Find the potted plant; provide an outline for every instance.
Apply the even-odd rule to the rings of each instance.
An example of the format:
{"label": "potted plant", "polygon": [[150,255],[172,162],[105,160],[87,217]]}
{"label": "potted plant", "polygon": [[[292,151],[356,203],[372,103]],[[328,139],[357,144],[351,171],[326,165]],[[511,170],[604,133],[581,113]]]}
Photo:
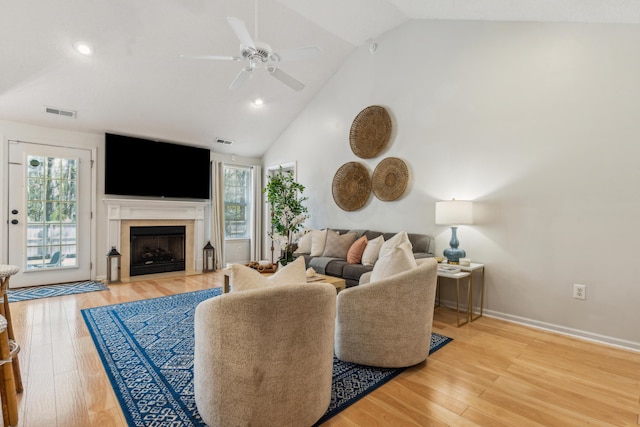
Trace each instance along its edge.
{"label": "potted plant", "polygon": [[293,260],[293,245],[295,236],[303,227],[303,222],[309,217],[307,207],[301,204],[309,198],[302,196],[305,186],[296,182],[291,172],[284,172],[281,166],[277,173],[268,178],[268,182],[266,186],[263,190],[267,197],[267,201],[271,210],[271,229],[268,233],[269,237],[278,244],[282,251],[282,255],[279,261],[281,265],[285,265],[289,262]]}

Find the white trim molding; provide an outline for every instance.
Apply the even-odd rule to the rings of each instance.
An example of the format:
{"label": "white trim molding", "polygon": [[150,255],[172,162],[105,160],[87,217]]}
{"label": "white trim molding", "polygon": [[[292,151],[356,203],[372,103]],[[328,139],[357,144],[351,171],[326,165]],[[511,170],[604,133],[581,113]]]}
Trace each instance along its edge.
{"label": "white trim molding", "polygon": [[[640,352],[640,343],[621,339],[613,337],[567,327],[504,313],[484,308],[483,312],[483,316],[494,318],[517,324],[568,336],[631,351]],[[440,305],[456,310],[456,301],[441,300]],[[473,309],[476,315],[480,307],[475,306]],[[465,327],[469,324],[462,326]]]}
{"label": "white trim molding", "polygon": [[554,324],[538,321],[536,320],[485,309],[483,315],[531,327],[556,333],[590,341],[632,351],[640,352],[640,343],[621,339],[613,337],[576,329]]}
{"label": "white trim molding", "polygon": [[187,267],[188,272],[202,271],[202,249],[206,243],[205,230],[205,211],[209,205],[209,201],[185,201],[163,200],[121,199],[104,198],[103,202],[107,205],[107,244],[106,253],[114,246],[120,250],[121,244],[121,233],[122,221],[138,220],[161,221],[170,221],[181,220],[193,222],[193,239],[191,248],[193,255],[192,259]]}

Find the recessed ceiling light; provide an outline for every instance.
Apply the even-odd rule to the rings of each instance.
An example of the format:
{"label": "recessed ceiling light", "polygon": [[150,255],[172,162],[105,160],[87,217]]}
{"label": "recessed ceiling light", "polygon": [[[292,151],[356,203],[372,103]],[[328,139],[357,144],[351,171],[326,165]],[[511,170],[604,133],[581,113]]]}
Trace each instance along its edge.
{"label": "recessed ceiling light", "polygon": [[257,98],[252,101],[252,102],[254,106],[258,107],[264,105],[264,100],[261,98]]}
{"label": "recessed ceiling light", "polygon": [[74,49],[81,54],[87,56],[89,56],[93,54],[93,49],[91,45],[85,42],[79,41],[73,44],[74,48]]}

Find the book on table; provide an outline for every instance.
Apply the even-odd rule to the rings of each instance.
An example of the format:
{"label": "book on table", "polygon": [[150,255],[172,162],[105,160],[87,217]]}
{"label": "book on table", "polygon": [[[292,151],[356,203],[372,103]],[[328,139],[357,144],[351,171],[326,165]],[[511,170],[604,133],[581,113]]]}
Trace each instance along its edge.
{"label": "book on table", "polygon": [[449,274],[453,274],[460,273],[461,269],[458,267],[450,265],[438,265],[438,272],[443,273]]}

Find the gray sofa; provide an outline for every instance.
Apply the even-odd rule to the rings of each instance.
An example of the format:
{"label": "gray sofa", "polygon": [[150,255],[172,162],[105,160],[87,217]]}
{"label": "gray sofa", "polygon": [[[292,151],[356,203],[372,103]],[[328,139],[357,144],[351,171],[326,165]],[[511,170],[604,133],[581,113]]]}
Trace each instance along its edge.
{"label": "gray sofa", "polygon": [[[359,284],[359,280],[361,275],[372,270],[374,266],[368,266],[360,264],[349,264],[346,259],[334,258],[326,265],[324,274],[345,279],[346,287],[351,287]],[[424,234],[407,233],[413,248],[413,252],[416,259],[433,257],[433,253],[435,242],[432,236]],[[366,235],[368,241],[382,235],[386,242],[398,232],[384,232],[369,230],[355,230],[331,228],[329,229],[335,231],[342,235],[349,232],[356,232],[356,239],[360,238],[362,235]],[[294,254],[294,257],[301,256],[305,258],[306,267],[309,268],[312,258],[309,254]]]}

